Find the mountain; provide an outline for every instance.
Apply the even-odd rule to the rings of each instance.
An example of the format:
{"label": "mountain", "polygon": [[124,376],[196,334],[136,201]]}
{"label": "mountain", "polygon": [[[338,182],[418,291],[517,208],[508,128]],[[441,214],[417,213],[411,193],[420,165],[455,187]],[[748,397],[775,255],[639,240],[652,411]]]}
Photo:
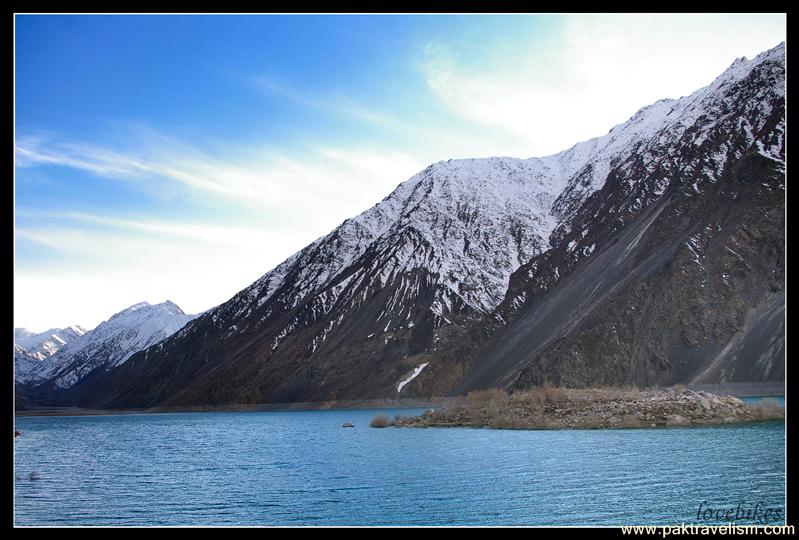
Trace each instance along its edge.
{"label": "mountain", "polygon": [[24,380],[32,370],[51,357],[67,344],[85,334],[85,329],[76,325],[61,329],[55,328],[39,333],[33,332],[23,328],[14,328],[14,366],[15,380]]}
{"label": "mountain", "polygon": [[[471,358],[472,369],[455,391],[496,386],[521,388],[548,381],[571,386],[587,383],[652,385],[656,384],[769,381],[784,381],[785,287],[784,46],[780,45],[750,61],[739,59],[709,86],[681,100],[660,101],[631,119],[654,127],[608,170],[601,188],[586,197],[580,181],[570,185],[554,204],[553,211],[566,217],[552,235],[553,249],[525,264],[511,277],[509,291],[497,314],[502,322],[491,337],[479,339],[481,353]],[[623,130],[616,127],[604,139],[620,137]]]}
{"label": "mountain", "polygon": [[106,407],[308,401],[453,394],[490,386],[520,388],[547,380],[570,385],[779,380],[784,376],[784,85],[784,44],[749,60],[739,59],[710,85],[684,98],[657,101],[606,134],[549,157],[525,159],[501,158],[438,161],[399,186],[380,203],[304,248],[222,305],[205,313],[159,344],[138,353],[122,366],[88,376],[58,397],[65,403]]}
{"label": "mountain", "polygon": [[54,355],[63,346],[84,334],[87,331],[80,326],[74,325],[63,329],[53,328],[41,333],[32,332],[24,328],[16,328],[14,331],[14,343],[25,351],[30,355],[40,361],[44,360]]}
{"label": "mountain", "polygon": [[136,304],[114,315],[106,321],[65,345],[48,360],[39,362],[29,371],[16,374],[17,384],[25,387],[25,394],[30,399],[58,390],[67,389],[91,373],[107,370],[121,365],[133,354],[159,342],[184,326],[193,316],[187,315],[173,302],[167,301],[153,306],[145,302]]}

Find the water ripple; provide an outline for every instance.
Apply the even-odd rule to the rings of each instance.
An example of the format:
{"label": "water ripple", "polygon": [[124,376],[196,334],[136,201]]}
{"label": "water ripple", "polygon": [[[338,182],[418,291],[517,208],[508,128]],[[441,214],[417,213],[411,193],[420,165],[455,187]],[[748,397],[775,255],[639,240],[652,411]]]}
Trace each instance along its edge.
{"label": "water ripple", "polygon": [[[699,504],[707,500],[718,507],[733,507],[740,503],[785,507],[785,431],[782,422],[685,429],[554,431],[506,431],[463,429],[371,429],[365,426],[375,414],[399,411],[375,411],[317,411],[253,413],[212,413],[76,417],[30,417],[16,419],[22,436],[15,439],[15,524],[20,525],[204,525],[342,525],[563,524],[606,525],[638,522],[670,524],[695,521]],[[340,429],[345,420],[356,424],[354,429]],[[40,480],[28,480],[29,471],[38,471]]]}

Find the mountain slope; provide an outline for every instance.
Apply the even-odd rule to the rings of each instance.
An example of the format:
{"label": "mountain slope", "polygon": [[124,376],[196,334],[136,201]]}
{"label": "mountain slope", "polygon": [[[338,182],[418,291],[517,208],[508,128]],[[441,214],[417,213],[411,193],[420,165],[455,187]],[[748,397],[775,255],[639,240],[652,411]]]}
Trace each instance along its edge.
{"label": "mountain slope", "polygon": [[40,364],[41,360],[33,356],[23,348],[16,344],[14,346],[14,365],[15,375],[19,376],[19,374],[27,374]]}
{"label": "mountain slope", "polygon": [[[227,302],[202,315],[162,343],[137,354],[119,368],[87,378],[61,397],[68,403],[111,407],[301,401],[442,394],[493,385],[519,387],[550,379],[575,385],[615,382],[643,384],[743,377],[780,378],[780,315],[784,299],[784,49],[782,45],[749,61],[739,59],[709,86],[678,100],[660,100],[605,135],[546,158],[457,160],[436,163],[405,182],[379,204],[303,249]],[[745,354],[763,342],[774,352],[750,366]]]}
{"label": "mountain slope", "polygon": [[[491,159],[439,162],[399,186],[389,197],[363,214],[344,223],[327,236],[315,242],[221,306],[210,311],[164,344],[164,356],[177,355],[177,362],[149,361],[148,356],[162,354],[151,350],[132,359],[133,364],[148,372],[141,377],[159,382],[156,392],[197,394],[179,399],[224,402],[231,399],[261,400],[266,393],[280,400],[294,400],[304,395],[317,362],[328,364],[333,354],[357,365],[375,362],[394,373],[381,384],[395,388],[403,372],[402,359],[433,347],[438,329],[467,322],[491,311],[502,299],[510,275],[522,262],[548,248],[546,239],[555,224],[548,211],[562,187],[549,164],[541,160]],[[317,395],[332,398],[347,384],[367,386],[370,382],[359,379],[346,381],[352,368],[341,364],[321,382]],[[150,395],[152,402],[160,401],[160,395]],[[132,392],[147,392],[140,385]],[[178,382],[192,380],[188,387]],[[231,386],[236,395],[226,394]]]}

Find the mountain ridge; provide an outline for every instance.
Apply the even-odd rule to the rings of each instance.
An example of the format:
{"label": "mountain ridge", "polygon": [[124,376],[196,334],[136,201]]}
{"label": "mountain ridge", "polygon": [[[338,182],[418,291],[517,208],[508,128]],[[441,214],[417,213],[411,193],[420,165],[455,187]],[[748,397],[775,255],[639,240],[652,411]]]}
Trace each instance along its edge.
{"label": "mountain ridge", "polygon": [[[82,381],[62,397],[66,402],[112,407],[301,401],[445,394],[493,384],[509,387],[529,385],[571,369],[576,374],[567,383],[657,384],[689,371],[673,368],[671,357],[684,349],[655,339],[627,336],[630,343],[644,342],[628,364],[610,344],[607,366],[580,339],[603,326],[591,314],[604,312],[614,328],[622,323],[610,305],[633,294],[627,289],[649,285],[665,307],[675,301],[662,291],[663,283],[679,284],[670,268],[705,250],[690,243],[717,241],[720,250],[735,248],[724,239],[740,232],[740,223],[719,237],[728,215],[784,206],[784,81],[783,44],[748,61],[738,60],[708,86],[677,100],[659,100],[605,134],[545,158],[496,158],[438,161],[403,183],[379,203],[311,243],[221,305],[202,314],[156,346],[133,355],[123,366]],[[750,282],[752,302],[765,302],[761,289],[780,287],[757,263],[757,283]],[[530,328],[537,328],[544,347],[528,345],[512,359],[497,340],[530,344]],[[709,326],[684,339],[693,347],[708,347],[705,355],[722,358],[708,339]],[[760,233],[780,244],[779,215],[759,220]],[[532,319],[527,314],[546,305],[565,328]],[[691,268],[689,288],[700,294],[702,281],[715,284],[717,274],[703,277]],[[553,294],[561,281],[585,292],[583,297]],[[696,366],[703,365],[706,378],[727,377],[697,354]],[[720,296],[740,319],[748,317],[732,294]],[[762,179],[763,191],[752,191],[738,169]],[[563,363],[562,353],[579,355],[579,364]],[[770,251],[766,260],[777,267],[785,261]],[[618,276],[618,285],[600,279],[605,271]],[[772,308],[759,307],[761,315],[780,312],[779,301]],[[654,238],[671,249],[657,255]],[[705,305],[716,320],[722,306]],[[739,349],[749,347],[746,336],[738,336]],[[713,235],[692,236],[718,226]],[[685,320],[693,324],[702,317],[687,315]],[[732,275],[719,265],[718,275]],[[719,330],[718,340],[732,338]],[[597,260],[611,265],[600,270]],[[649,326],[635,331],[656,332]],[[745,192],[751,199],[737,200]]]}

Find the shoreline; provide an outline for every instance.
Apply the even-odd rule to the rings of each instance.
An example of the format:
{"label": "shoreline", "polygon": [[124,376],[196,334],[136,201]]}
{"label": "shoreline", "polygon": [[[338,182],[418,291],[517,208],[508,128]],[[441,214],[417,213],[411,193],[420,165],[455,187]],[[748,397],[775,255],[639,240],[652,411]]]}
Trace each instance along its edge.
{"label": "shoreline", "polygon": [[766,399],[754,404],[746,403],[738,398],[683,388],[648,390],[609,388],[599,389],[571,389],[547,386],[542,386],[511,394],[499,389],[493,389],[470,393],[467,398],[453,406],[429,410],[418,416],[396,416],[390,425],[376,417],[371,425],[375,427],[395,426],[417,428],[452,427],[534,430],[645,428],[724,425],[785,419],[785,408],[772,399]]}
{"label": "shoreline", "polygon": [[422,399],[407,398],[397,400],[381,399],[308,402],[271,403],[261,404],[237,404],[213,406],[180,406],[141,408],[117,409],[89,409],[74,407],[44,407],[18,410],[14,412],[15,417],[83,416],[107,416],[122,415],[200,413],[217,412],[221,413],[240,412],[291,412],[329,410],[392,409],[432,408],[455,400],[459,398]]}
{"label": "shoreline", "polygon": [[[73,407],[39,407],[14,411],[15,417],[74,416],[104,416],[138,414],[164,414],[210,412],[262,412],[377,409],[423,408],[450,407],[466,396],[444,397],[391,399],[387,398],[312,402],[303,402],[191,406],[177,406],[119,409],[92,409]],[[778,383],[735,383],[684,385],[685,389],[738,397],[777,397],[785,395],[785,382]]]}

